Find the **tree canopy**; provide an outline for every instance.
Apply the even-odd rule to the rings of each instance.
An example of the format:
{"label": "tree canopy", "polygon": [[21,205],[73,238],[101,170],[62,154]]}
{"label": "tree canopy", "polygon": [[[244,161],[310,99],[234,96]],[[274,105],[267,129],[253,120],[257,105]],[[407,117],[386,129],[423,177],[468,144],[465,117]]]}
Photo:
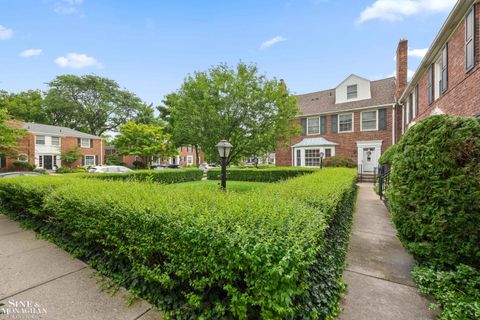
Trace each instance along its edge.
{"label": "tree canopy", "polygon": [[38,90],[30,90],[18,93],[9,93],[5,91],[0,91],[0,109],[6,109],[9,115],[16,119],[28,122],[44,123],[48,124],[48,120],[44,109],[43,100],[43,93]]}
{"label": "tree canopy", "polygon": [[163,112],[170,117],[170,122],[173,127],[174,141],[178,144],[199,145],[209,161],[218,161],[218,154],[215,145],[221,140],[227,140],[234,146],[227,160],[230,163],[249,156],[268,153],[275,150],[277,143],[287,140],[299,131],[293,120],[298,112],[296,98],[289,93],[283,81],[271,80],[259,74],[256,66],[239,63],[236,68],[232,68],[225,64],[221,64],[205,72],[197,72],[187,77],[179,90],[166,96],[164,103],[169,112]]}
{"label": "tree canopy", "polygon": [[130,155],[139,156],[147,166],[149,169],[151,166],[152,158],[162,158],[174,155],[176,151],[171,141],[171,137],[169,134],[165,134],[162,127],[157,125],[148,125],[130,121],[120,127],[120,132],[115,139],[114,144],[117,149],[119,154],[124,155]]}
{"label": "tree canopy", "polygon": [[11,157],[16,156],[18,151],[17,146],[18,139],[24,136],[26,130],[15,128],[8,124],[7,121],[9,118],[5,109],[0,109],[0,157]]}

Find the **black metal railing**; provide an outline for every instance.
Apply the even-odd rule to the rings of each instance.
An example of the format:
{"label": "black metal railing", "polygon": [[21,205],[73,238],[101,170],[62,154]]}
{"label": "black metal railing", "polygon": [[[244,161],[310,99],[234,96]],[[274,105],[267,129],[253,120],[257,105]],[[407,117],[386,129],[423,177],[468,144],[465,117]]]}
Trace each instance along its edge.
{"label": "black metal railing", "polygon": [[378,168],[378,192],[381,200],[385,197],[385,192],[387,189],[390,183],[390,168],[388,167],[383,166]]}

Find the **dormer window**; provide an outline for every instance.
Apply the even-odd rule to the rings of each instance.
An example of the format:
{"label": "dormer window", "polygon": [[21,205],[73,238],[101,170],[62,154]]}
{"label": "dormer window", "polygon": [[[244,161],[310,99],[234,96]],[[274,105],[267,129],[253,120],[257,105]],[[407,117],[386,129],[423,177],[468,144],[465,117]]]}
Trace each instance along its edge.
{"label": "dormer window", "polygon": [[353,99],[357,98],[357,84],[353,84],[355,85],[348,85],[347,88],[347,99]]}

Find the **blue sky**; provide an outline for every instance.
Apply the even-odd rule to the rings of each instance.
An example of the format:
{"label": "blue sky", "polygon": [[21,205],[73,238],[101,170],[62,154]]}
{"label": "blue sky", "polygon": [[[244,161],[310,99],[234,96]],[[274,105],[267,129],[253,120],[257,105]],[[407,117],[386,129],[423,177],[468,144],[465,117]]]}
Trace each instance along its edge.
{"label": "blue sky", "polygon": [[240,61],[257,64],[260,71],[270,77],[283,78],[294,93],[305,93],[334,87],[350,74],[354,73],[372,80],[391,76],[395,68],[394,56],[398,40],[402,37],[409,39],[409,70],[415,70],[425,50],[431,43],[455,2],[451,0],[271,0],[176,1],[148,0],[0,0],[0,89],[15,92],[30,89],[46,89],[45,84],[57,75],[68,73],[79,75],[93,73],[116,80],[123,87],[134,92],[148,103],[159,104],[165,95],[179,88],[185,76],[193,71],[206,69],[223,61],[232,65]]}

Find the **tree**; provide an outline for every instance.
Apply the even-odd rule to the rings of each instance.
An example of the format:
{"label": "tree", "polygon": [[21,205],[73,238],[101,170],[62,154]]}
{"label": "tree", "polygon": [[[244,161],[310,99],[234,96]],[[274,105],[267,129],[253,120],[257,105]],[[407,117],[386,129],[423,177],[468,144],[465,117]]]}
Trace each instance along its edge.
{"label": "tree", "polygon": [[124,155],[130,155],[139,156],[149,169],[150,169],[153,158],[161,158],[170,156],[175,154],[176,150],[170,140],[171,136],[168,134],[164,134],[162,127],[158,126],[142,124],[130,121],[120,127],[120,133],[116,138],[114,144],[117,149],[119,154]]}
{"label": "tree", "polygon": [[82,158],[82,154],[79,151],[77,146],[66,151],[62,151],[61,155],[61,159],[63,163],[65,163],[70,169],[73,164],[74,163]]}
{"label": "tree", "polygon": [[18,139],[22,138],[25,135],[26,131],[22,129],[15,128],[8,124],[7,121],[9,117],[6,109],[0,109],[0,157],[13,157],[18,154],[17,145]]}
{"label": "tree", "polygon": [[9,115],[16,119],[28,122],[47,123],[47,116],[44,109],[44,100],[43,93],[38,90],[30,90],[25,92],[15,93],[9,93],[5,91],[0,91],[0,108],[7,110]]}
{"label": "tree", "polygon": [[125,90],[121,90],[117,82],[112,80],[94,75],[85,75],[80,77],[73,75],[62,75],[56,77],[56,79],[48,83],[50,88],[47,93],[45,99],[45,110],[49,124],[64,126],[84,132],[99,136],[105,132],[117,130],[119,126],[139,116],[145,117],[147,113],[146,109],[151,107],[147,106],[134,94]]}
{"label": "tree", "polygon": [[226,139],[234,146],[226,162],[230,163],[257,154],[264,154],[274,151],[279,141],[286,141],[298,132],[299,128],[293,121],[298,112],[296,98],[289,93],[283,81],[269,80],[263,75],[259,75],[256,66],[239,63],[235,70],[224,64],[211,68],[208,72],[197,72],[187,77],[179,90],[167,96],[164,103],[168,109],[173,127],[173,136],[176,143],[199,145],[209,161],[218,161],[218,153],[215,146],[220,140]]}

